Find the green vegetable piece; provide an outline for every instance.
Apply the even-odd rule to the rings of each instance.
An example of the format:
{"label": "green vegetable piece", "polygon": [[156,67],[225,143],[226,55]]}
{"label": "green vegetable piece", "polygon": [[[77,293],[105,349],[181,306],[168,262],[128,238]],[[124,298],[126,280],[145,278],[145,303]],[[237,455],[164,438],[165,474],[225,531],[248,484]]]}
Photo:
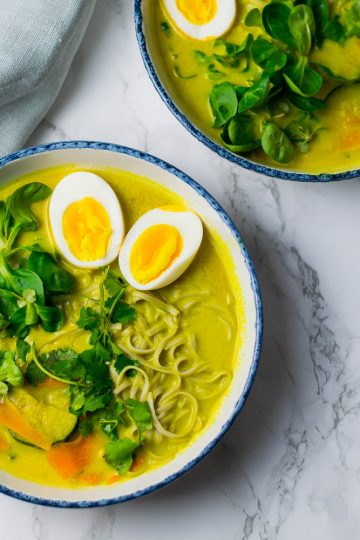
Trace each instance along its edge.
{"label": "green vegetable piece", "polygon": [[244,113],[245,114],[238,114],[230,120],[229,124],[225,127],[221,136],[224,143],[229,149],[236,153],[247,152],[251,151],[261,146],[261,139],[259,133],[258,127],[254,118],[248,114]]}
{"label": "green vegetable piece", "polygon": [[208,69],[207,78],[211,80],[215,80],[222,79],[225,75],[225,73],[217,69],[217,68],[214,63],[210,63],[212,64],[209,64]]}
{"label": "green vegetable piece", "polygon": [[54,332],[59,331],[62,327],[64,323],[64,315],[60,308],[53,306],[44,306],[35,304],[36,312],[40,319],[40,323],[43,329],[48,332]]}
{"label": "green vegetable piece", "polygon": [[294,158],[294,148],[284,131],[279,128],[274,122],[268,122],[263,132],[261,141],[264,152],[275,161],[282,163],[288,163]]}
{"label": "green vegetable piece", "polygon": [[145,430],[149,430],[153,428],[151,411],[147,402],[141,402],[134,399],[127,399],[125,402],[125,406],[129,412],[132,418],[136,424],[141,434]]}
{"label": "green vegetable piece", "polygon": [[50,188],[44,184],[36,182],[32,182],[17,189],[7,200],[7,205],[13,218],[17,224],[21,224],[24,230],[37,230],[37,221],[30,208],[31,204],[43,200],[49,196],[51,192]]}
{"label": "green vegetable piece", "polygon": [[85,399],[82,409],[82,414],[86,414],[88,412],[94,412],[98,410],[103,408],[108,405],[112,398],[112,396],[108,394],[97,395],[93,395],[89,394]]}
{"label": "green vegetable piece", "polygon": [[263,74],[261,78],[257,81],[246,91],[242,97],[239,102],[238,108],[238,112],[241,113],[260,106],[264,102],[268,95],[270,90],[270,78],[268,74]]}
{"label": "green vegetable piece", "polygon": [[17,310],[11,317],[9,323],[10,323],[7,329],[8,335],[24,338],[26,337],[29,331],[29,327],[25,325],[26,311],[26,306],[24,306]]}
{"label": "green vegetable piece", "polygon": [[272,3],[265,6],[262,12],[262,22],[265,29],[268,34],[275,39],[285,44],[292,49],[296,49],[296,45],[292,34],[289,27],[289,20],[291,9],[283,3]]}
{"label": "green vegetable piece", "polygon": [[86,307],[82,307],[80,311],[80,316],[77,322],[77,326],[86,330],[93,330],[97,328],[99,324],[100,320],[99,313],[92,308]]}
{"label": "green vegetable piece", "polygon": [[203,51],[199,50],[195,50],[194,53],[194,55],[199,64],[205,64],[211,61],[212,57],[205,54]]}
{"label": "green vegetable piece", "polygon": [[262,22],[262,16],[260,11],[258,8],[254,8],[249,11],[246,16],[244,22],[245,25],[249,27],[258,27],[262,28],[263,27]]}
{"label": "green vegetable piece", "polygon": [[82,414],[82,410],[85,403],[85,392],[81,389],[79,387],[75,387],[75,389],[72,389],[71,394],[71,399],[70,412],[77,415]]}
{"label": "green vegetable piece", "polygon": [[[138,366],[139,362],[130,358],[123,353],[120,353],[116,358],[114,364],[115,370],[116,368],[117,373],[121,373],[121,372],[125,367],[134,366]],[[127,372],[128,376],[133,376],[135,370],[130,370]]]}
{"label": "green vegetable piece", "polygon": [[296,44],[297,49],[300,54],[305,55],[309,54],[312,46],[312,39],[315,33],[315,22],[312,10],[308,6],[301,4],[296,6],[291,10],[289,18],[289,28]]}
{"label": "green vegetable piece", "polygon": [[26,306],[25,317],[25,325],[28,326],[36,325],[38,321],[38,316],[36,308],[34,304],[29,302]]}
{"label": "green vegetable piece", "polygon": [[324,31],[324,38],[335,42],[340,42],[345,36],[345,30],[343,26],[340,22],[338,16],[336,16],[331,20],[330,20]]}
{"label": "green vegetable piece", "polygon": [[325,101],[315,97],[304,97],[293,93],[289,91],[286,95],[291,104],[297,108],[304,111],[309,112],[313,112],[324,108],[326,104]]}
{"label": "green vegetable piece", "polygon": [[30,384],[34,386],[38,386],[36,385],[43,383],[47,376],[42,370],[40,370],[34,361],[31,361],[28,365],[26,369],[26,378],[29,383]]}
{"label": "green vegetable piece", "polygon": [[300,56],[296,60],[294,59],[289,63],[284,74],[285,80],[291,91],[303,97],[313,96],[319,92],[323,83],[323,78],[318,72],[309,66],[308,58],[304,56]]}
{"label": "green vegetable piece", "polygon": [[34,429],[43,434],[46,439],[52,444],[66,439],[74,429],[77,422],[77,417],[65,410],[63,410],[38,400],[24,389],[18,388],[13,390],[9,395],[10,399],[19,410],[24,418]]}
{"label": "green vegetable piece", "polygon": [[111,315],[111,322],[114,324],[118,323],[127,324],[135,320],[136,318],[136,311],[133,307],[128,304],[124,302],[118,302],[115,307]]}
{"label": "green vegetable piece", "polygon": [[40,356],[40,363],[48,369],[54,374],[59,377],[65,379],[79,380],[80,382],[83,378],[85,373],[84,368],[79,361],[78,354],[73,350],[69,348],[62,349],[53,350]]}
{"label": "green vegetable piece", "polygon": [[102,431],[108,436],[114,440],[118,440],[118,431],[117,429],[120,424],[126,425],[122,416],[122,414],[124,411],[124,406],[122,401],[116,401],[110,406],[96,413],[95,418],[98,422]]}
{"label": "green vegetable piece", "polygon": [[344,31],[347,38],[355,37],[360,37],[360,0],[353,0],[349,9],[345,9],[342,15],[345,25]]}
{"label": "green vegetable piece", "polygon": [[6,242],[10,234],[10,232],[12,217],[8,207],[5,201],[0,201],[0,237],[2,241],[3,244],[6,244]]}
{"label": "green vegetable piece", "polygon": [[[24,383],[23,375],[20,369],[16,363],[14,354],[10,351],[2,352],[1,350],[0,355],[0,381],[5,384],[5,383],[9,384],[14,387],[18,387],[23,385]],[[5,390],[2,384],[2,393],[3,395]]]}
{"label": "green vegetable piece", "polygon": [[69,272],[62,268],[50,253],[45,252],[33,251],[30,255],[27,261],[27,265],[28,269],[36,273],[41,279],[47,293],[67,293],[74,287],[74,278]]}
{"label": "green vegetable piece", "polygon": [[107,463],[111,466],[121,474],[128,472],[131,467],[133,460],[133,453],[139,446],[137,442],[124,438],[126,439],[121,439],[112,441],[107,444],[105,448],[105,452],[104,457]]}
{"label": "green vegetable piece", "polygon": [[286,128],[286,133],[291,140],[292,141],[296,142],[296,146],[298,150],[302,153],[306,153],[309,149],[309,144],[317,132],[321,127],[321,125],[315,116],[310,113],[304,113],[303,115],[289,123]]}
{"label": "green vegetable piece", "polygon": [[27,342],[20,338],[17,341],[16,345],[17,353],[20,359],[24,362],[26,362],[27,356],[30,350],[30,346]]}
{"label": "green vegetable piece", "polygon": [[286,65],[287,59],[287,55],[282,51],[274,44],[265,39],[259,38],[253,42],[250,48],[250,52],[252,60],[260,67],[264,70],[271,73],[282,69]]}
{"label": "green vegetable piece", "polygon": [[104,285],[110,296],[115,297],[119,297],[120,299],[123,295],[125,291],[125,284],[123,280],[119,277],[114,274],[113,272],[109,271],[104,282]]}
{"label": "green vegetable piece", "polygon": [[164,33],[167,38],[170,38],[172,35],[172,31],[171,27],[167,21],[162,21],[160,24],[160,28],[163,33]]}
{"label": "green vegetable piece", "polygon": [[85,418],[82,418],[79,422],[78,428],[80,433],[83,437],[87,437],[93,432],[94,428],[94,423],[91,418]]}
{"label": "green vegetable piece", "polygon": [[0,311],[5,317],[9,319],[17,312],[19,308],[16,297],[12,292],[4,290],[0,290]]}
{"label": "green vegetable piece", "polygon": [[8,387],[6,383],[0,381],[0,396],[3,396],[7,395],[8,391]]}
{"label": "green vegetable piece", "polygon": [[24,291],[29,290],[29,289],[34,291],[36,295],[36,302],[42,305],[45,303],[45,298],[43,284],[41,279],[36,273],[26,269],[15,269],[17,270],[12,270],[11,283],[15,291],[19,294],[23,295]]}
{"label": "green vegetable piece", "polygon": [[312,9],[315,22],[316,30],[315,36],[317,45],[321,46],[324,39],[329,39],[338,42],[342,40],[345,34],[345,30],[343,26],[339,21],[338,14],[331,18],[330,13],[330,8],[328,0],[305,0],[305,4]]}
{"label": "green vegetable piece", "polygon": [[238,105],[238,98],[234,87],[229,81],[213,86],[210,96],[210,103],[214,118],[214,127],[218,128],[222,126],[236,114]]}
{"label": "green vegetable piece", "polygon": [[8,319],[2,314],[0,312],[0,331],[5,330],[9,325],[10,324]]}
{"label": "green vegetable piece", "polygon": [[236,44],[231,42],[226,41],[222,39],[217,39],[214,43],[215,47],[223,46],[225,50],[225,55],[223,56],[229,57],[233,57],[237,56],[241,53],[248,51],[254,39],[252,34],[248,34],[244,41],[240,44]]}

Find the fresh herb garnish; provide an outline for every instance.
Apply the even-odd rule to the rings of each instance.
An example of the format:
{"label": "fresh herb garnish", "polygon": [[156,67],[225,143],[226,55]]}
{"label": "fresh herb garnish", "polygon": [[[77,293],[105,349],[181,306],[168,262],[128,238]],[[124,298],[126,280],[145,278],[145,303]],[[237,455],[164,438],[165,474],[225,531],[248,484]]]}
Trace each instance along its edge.
{"label": "fresh herb garnish", "polygon": [[[17,189],[6,201],[0,201],[0,329],[4,331],[9,335],[25,338],[31,327],[39,324],[48,332],[56,332],[63,326],[64,316],[59,307],[52,305],[52,295],[59,292],[68,292],[73,285],[73,278],[66,270],[62,268],[51,254],[47,253],[38,245],[30,246],[15,246],[20,234],[24,232],[37,230],[37,221],[31,209],[31,205],[48,197],[51,190],[45,185],[37,182],[33,182]],[[31,251],[30,257],[24,259],[24,263],[20,269],[15,257],[17,253]]]}
{"label": "fresh herb garnish", "polygon": [[[231,151],[246,153],[259,147],[276,162],[287,163],[292,160],[297,151],[308,152],[310,142],[320,127],[318,118],[312,115],[312,126],[310,132],[303,111],[314,113],[326,106],[326,101],[320,98],[325,79],[334,78],[329,69],[312,63],[310,53],[326,39],[340,42],[354,35],[360,36],[360,0],[348,0],[343,3],[338,14],[332,15],[328,0],[290,0],[283,2],[272,0],[261,11],[256,8],[249,11],[245,18],[245,26],[262,28],[263,35],[255,39],[250,32],[245,41],[239,45],[221,40],[214,40],[214,48],[222,47],[222,54],[205,55],[202,51],[194,51],[198,62],[214,68],[214,61],[229,69],[239,69],[239,60],[245,58],[262,71],[248,82],[248,86],[237,86],[229,82],[222,82],[213,86],[209,99],[216,129],[222,127],[221,139]],[[289,112],[278,116],[272,113],[278,101],[286,104]],[[305,134],[299,142],[299,131]],[[291,120],[292,126],[286,127]]]}
{"label": "fresh herb garnish", "polygon": [[[127,324],[136,319],[136,313],[135,309],[124,301],[123,297],[125,290],[125,285],[121,278],[116,277],[113,273],[106,269],[99,287],[99,300],[97,308],[87,307],[80,308],[80,316],[77,322],[78,327],[90,331],[90,344],[94,346],[95,354],[108,361],[114,356],[122,352],[112,337],[111,328],[111,324]],[[109,296],[106,300],[105,296],[106,291]]]}
{"label": "fresh herb garnish", "polygon": [[138,448],[138,444],[134,441],[126,438],[124,439],[120,439],[114,440],[108,443],[105,448],[105,452],[104,457],[107,463],[115,469],[121,474],[124,474],[129,471],[133,462],[133,455],[134,451]]}
{"label": "fresh herb garnish", "polygon": [[24,383],[23,374],[16,362],[14,353],[10,351],[0,351],[0,396],[6,395],[9,389],[9,385],[15,387],[22,386]]}
{"label": "fresh herb garnish", "polygon": [[[136,319],[136,310],[124,301],[125,283],[107,268],[103,272],[99,288],[99,299],[92,299],[92,305],[81,308],[77,326],[85,331],[89,332],[89,348],[79,353],[71,349],[57,349],[37,356],[34,345],[31,350],[32,358],[26,369],[26,377],[29,383],[35,386],[43,382],[47,376],[67,384],[70,402],[69,411],[79,417],[78,426],[79,431],[83,436],[87,436],[98,428],[112,440],[113,446],[106,445],[105,460],[119,472],[125,473],[131,466],[134,452],[142,444],[145,431],[152,429],[152,417],[148,404],[132,399],[120,400],[113,393],[114,384],[110,374],[110,368],[112,364],[118,374],[125,368],[138,366],[138,362],[125,355],[115,341],[112,330],[113,325],[125,325]],[[136,439],[121,438],[121,429],[134,424],[138,430]],[[129,369],[126,374],[131,377],[137,373],[134,369]],[[22,346],[27,356],[28,351]]]}
{"label": "fresh herb garnish", "polygon": [[[131,366],[138,366],[139,364],[140,363],[136,360],[130,358],[126,355],[124,353],[120,353],[116,358],[114,362],[114,366],[117,372],[117,373],[121,373],[124,368]],[[127,374],[129,377],[133,377],[136,373],[136,371],[134,370],[129,370],[128,369]]]}

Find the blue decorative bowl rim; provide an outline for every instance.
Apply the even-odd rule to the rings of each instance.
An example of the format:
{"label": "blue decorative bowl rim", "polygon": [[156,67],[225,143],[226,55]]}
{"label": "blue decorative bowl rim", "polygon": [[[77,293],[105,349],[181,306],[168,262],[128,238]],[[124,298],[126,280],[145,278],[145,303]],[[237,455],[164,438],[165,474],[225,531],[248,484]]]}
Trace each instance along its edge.
{"label": "blue decorative bowl rim", "polygon": [[143,28],[143,21],[142,8],[143,0],[134,0],[134,18],[136,34],[142,58],[149,76],[156,90],[164,102],[172,113],[191,134],[221,157],[239,165],[244,168],[257,173],[263,174],[270,177],[301,182],[327,182],[354,179],[360,177],[360,169],[356,169],[337,173],[326,173],[312,174],[278,169],[259,164],[239,155],[235,154],[211,139],[191,122],[188,118],[175,104],[159,78],[147,48],[146,39]]}
{"label": "blue decorative bowl rim", "polygon": [[216,211],[235,239],[240,249],[250,276],[256,311],[255,338],[252,362],[243,391],[239,397],[231,414],[216,437],[194,458],[178,471],[171,474],[163,480],[148,487],[130,494],[93,501],[72,501],[48,499],[30,495],[6,487],[0,484],[0,493],[28,502],[45,506],[65,508],[84,508],[105,506],[128,501],[151,493],[171,483],[191,469],[212,450],[232,425],[243,407],[253,383],[259,363],[263,334],[263,310],[261,294],[258,279],[249,253],[243,242],[235,225],[226,212],[208,191],[185,173],[163,160],[145,152],[116,144],[94,141],[74,140],[39,145],[21,150],[0,158],[0,174],[3,167],[14,161],[31,156],[52,151],[68,149],[78,149],[105,150],[127,155],[147,162],[157,166],[175,176],[188,185],[209,204]]}

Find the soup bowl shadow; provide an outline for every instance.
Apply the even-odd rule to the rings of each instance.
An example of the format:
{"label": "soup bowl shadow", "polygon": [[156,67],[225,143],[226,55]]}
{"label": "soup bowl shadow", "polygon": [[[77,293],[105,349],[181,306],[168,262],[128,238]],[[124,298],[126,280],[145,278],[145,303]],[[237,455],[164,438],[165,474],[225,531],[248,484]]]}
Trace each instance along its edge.
{"label": "soup bowl shadow", "polygon": [[153,0],[134,0],[134,16],[135,30],[142,58],[148,74],[156,90],[165,104],[178,121],[195,137],[201,142],[221,157],[246,169],[271,177],[293,181],[313,183],[313,182],[324,183],[334,181],[348,180],[360,177],[360,169],[347,170],[343,172],[335,173],[325,173],[314,174],[299,172],[267,166],[253,161],[247,158],[232,152],[211,138],[192,121],[189,118],[182,109],[181,102],[162,79],[157,63],[152,52],[151,39],[151,25],[148,7]]}
{"label": "soup bowl shadow", "polygon": [[183,198],[187,205],[202,216],[205,224],[218,232],[227,246],[234,268],[234,278],[241,286],[245,309],[245,320],[243,324],[243,337],[233,381],[223,400],[216,416],[203,432],[183,451],[176,455],[171,462],[136,478],[109,486],[99,486],[95,488],[72,489],[56,488],[29,482],[0,471],[0,492],[33,503],[64,508],[71,507],[83,508],[108,505],[130,500],[152,492],[171,483],[187,472],[212,450],[232,425],[244,405],[253,383],[258,366],[262,340],[262,301],[258,282],[252,261],[236,227],[226,212],[205,189],[180,170],[153,156],[134,149],[108,143],[89,141],[69,141],[41,145],[20,151],[0,159],[0,180],[2,184],[30,173],[68,164],[100,170],[107,167],[121,169],[152,180]]}

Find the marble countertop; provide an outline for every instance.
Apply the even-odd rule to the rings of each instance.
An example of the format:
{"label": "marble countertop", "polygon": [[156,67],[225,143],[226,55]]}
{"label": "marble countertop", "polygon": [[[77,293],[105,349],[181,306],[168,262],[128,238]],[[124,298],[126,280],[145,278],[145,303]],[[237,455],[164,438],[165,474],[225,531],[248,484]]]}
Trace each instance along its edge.
{"label": "marble countertop", "polygon": [[260,369],[246,406],[234,426],[214,451],[191,472],[169,487],[142,499],[108,508],[84,510],[63,510],[34,506],[0,495],[1,539],[6,540],[116,540],[126,538],[137,540],[290,540],[358,540],[360,536],[360,334],[358,313],[360,302],[359,271],[360,185],[358,181],[308,185],[271,179],[245,171],[221,159],[196,140],[173,118],[152,87],[140,58],[132,22],[132,0],[99,0],[94,16],[58,100],[31,138],[29,144],[65,139],[89,139],[109,141],[139,148],[165,159],[183,170],[206,187],[233,217],[254,260],[261,284],[265,308],[265,334]]}

